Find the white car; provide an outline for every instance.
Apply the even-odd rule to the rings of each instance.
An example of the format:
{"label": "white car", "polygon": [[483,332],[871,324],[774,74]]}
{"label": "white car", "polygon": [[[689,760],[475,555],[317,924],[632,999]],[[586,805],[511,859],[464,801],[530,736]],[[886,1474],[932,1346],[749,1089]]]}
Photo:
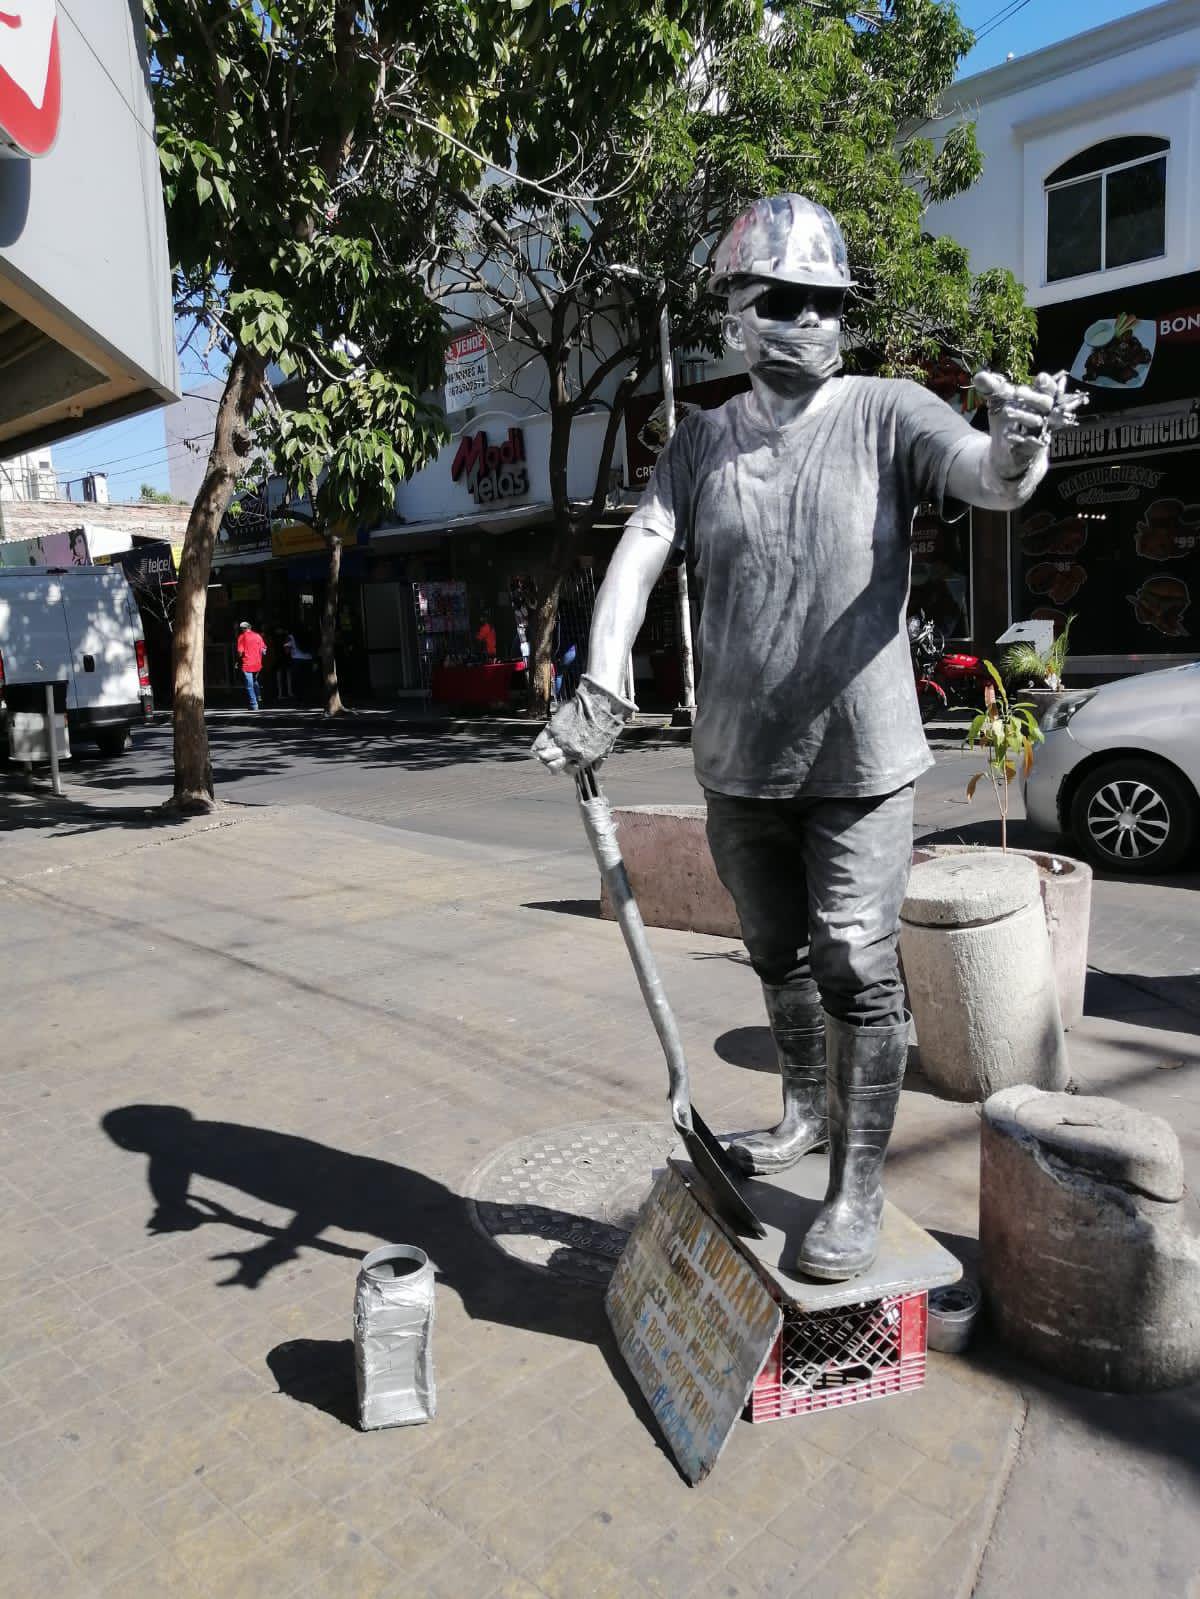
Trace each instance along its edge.
{"label": "white car", "polygon": [[1082,853],[1095,864],[1113,872],[1165,872],[1186,860],[1200,835],[1200,661],[1068,693],[1042,718],[1043,744],[1036,746],[1033,769],[1023,787],[1028,820],[1043,831],[1069,833]]}

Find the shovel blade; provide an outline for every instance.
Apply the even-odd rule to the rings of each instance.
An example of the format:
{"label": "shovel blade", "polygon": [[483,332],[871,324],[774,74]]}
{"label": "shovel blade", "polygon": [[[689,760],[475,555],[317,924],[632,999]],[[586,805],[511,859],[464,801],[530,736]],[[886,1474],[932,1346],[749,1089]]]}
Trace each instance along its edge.
{"label": "shovel blade", "polygon": [[731,1172],[727,1153],[693,1107],[691,1130],[678,1129],[701,1185],[714,1213],[739,1235],[760,1238],[766,1238],[765,1227],[740,1191]]}

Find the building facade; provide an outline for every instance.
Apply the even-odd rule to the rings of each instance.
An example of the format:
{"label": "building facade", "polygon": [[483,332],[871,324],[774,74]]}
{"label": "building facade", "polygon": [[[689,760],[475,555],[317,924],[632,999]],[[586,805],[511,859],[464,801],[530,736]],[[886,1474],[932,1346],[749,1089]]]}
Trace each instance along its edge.
{"label": "building facade", "polygon": [[0,404],[0,456],[15,456],[71,434],[174,399],[178,386],[165,225],[140,8],[121,0],[92,0],[69,11],[52,0],[8,0],[9,26],[0,27]]}
{"label": "building facade", "polygon": [[930,231],[949,234],[969,248],[973,270],[1006,266],[1021,280],[1038,315],[1037,367],[1067,373],[1090,397],[1081,428],[1055,438],[1050,471],[1030,504],[1009,518],[975,512],[957,551],[935,549],[934,559],[969,595],[964,631],[986,649],[1011,620],[1044,616],[1060,626],[1073,616],[1069,670],[1075,678],[1106,677],[1195,659],[1200,650],[1200,104],[1200,10],[1192,0],[1171,0],[957,83],[945,98],[935,138],[964,116],[975,120],[984,174],[969,192],[928,212]]}

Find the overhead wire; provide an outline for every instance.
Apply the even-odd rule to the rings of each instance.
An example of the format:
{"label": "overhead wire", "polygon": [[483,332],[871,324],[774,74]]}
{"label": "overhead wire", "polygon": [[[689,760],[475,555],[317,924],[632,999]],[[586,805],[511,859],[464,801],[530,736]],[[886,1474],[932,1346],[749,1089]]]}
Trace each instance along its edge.
{"label": "overhead wire", "polygon": [[978,29],[974,30],[975,46],[984,39],[1009,20],[1030,3],[1030,0],[1010,0],[1007,4],[984,21]]}

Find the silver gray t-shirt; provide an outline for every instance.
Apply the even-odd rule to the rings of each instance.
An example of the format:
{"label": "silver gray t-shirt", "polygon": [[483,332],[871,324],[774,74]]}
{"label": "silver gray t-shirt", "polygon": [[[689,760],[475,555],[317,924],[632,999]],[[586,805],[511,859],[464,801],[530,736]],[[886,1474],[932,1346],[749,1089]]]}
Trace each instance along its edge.
{"label": "silver gray t-shirt", "polygon": [[905,626],[912,514],[923,500],[941,504],[951,463],[973,433],[966,420],[938,397],[911,381],[838,376],[821,408],[778,430],[762,418],[751,394],[741,394],[715,410],[690,412],[660,458],[631,524],[660,535],[689,557],[697,593],[700,679],[693,745],[696,775],[704,788],[743,797],[866,796],[893,792],[932,764],[919,717]]}

